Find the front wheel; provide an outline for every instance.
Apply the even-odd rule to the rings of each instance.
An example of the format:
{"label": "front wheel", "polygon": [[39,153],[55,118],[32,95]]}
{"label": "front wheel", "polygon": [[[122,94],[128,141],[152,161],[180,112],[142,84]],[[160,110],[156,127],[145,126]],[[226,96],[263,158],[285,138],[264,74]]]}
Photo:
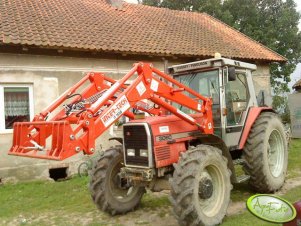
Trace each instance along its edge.
{"label": "front wheel", "polygon": [[173,177],[170,181],[171,189],[171,201],[174,207],[174,211],[178,219],[180,225],[215,225],[220,223],[225,216],[230,199],[230,194],[232,187],[230,180],[230,171],[227,167],[227,161],[218,148],[206,145],[200,145],[184,153],[183,153],[175,167]]}
{"label": "front wheel", "polygon": [[126,187],[121,187],[119,184],[118,174],[119,174],[121,168],[124,166],[123,161],[123,156],[121,147],[117,146],[105,151],[103,156],[96,163],[92,172],[90,184],[91,195],[94,202],[99,209],[109,213],[113,215],[118,214],[123,214],[130,211],[135,209],[139,204],[142,197],[145,192],[145,188],[136,186]]}

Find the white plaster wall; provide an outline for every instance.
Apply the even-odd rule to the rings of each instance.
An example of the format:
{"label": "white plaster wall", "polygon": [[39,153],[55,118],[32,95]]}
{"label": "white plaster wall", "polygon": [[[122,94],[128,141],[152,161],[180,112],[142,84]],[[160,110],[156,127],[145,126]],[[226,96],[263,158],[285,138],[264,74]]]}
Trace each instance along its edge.
{"label": "white plaster wall", "polygon": [[253,71],[253,79],[255,88],[255,92],[257,95],[260,90],[264,90],[267,91],[268,94],[271,94],[270,74],[270,72],[269,65],[265,64],[267,65],[257,65],[257,69],[254,73]]}

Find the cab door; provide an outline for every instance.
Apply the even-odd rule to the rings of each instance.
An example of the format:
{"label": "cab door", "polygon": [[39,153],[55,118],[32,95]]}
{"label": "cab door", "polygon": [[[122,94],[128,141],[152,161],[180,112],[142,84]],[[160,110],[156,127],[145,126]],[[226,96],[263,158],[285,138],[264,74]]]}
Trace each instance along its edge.
{"label": "cab door", "polygon": [[247,75],[245,70],[237,70],[236,68],[235,75],[235,80],[229,81],[224,69],[224,91],[223,116],[225,129],[224,127],[223,132],[223,139],[228,147],[235,149],[238,144],[243,128],[244,123],[248,112],[250,99],[249,89],[248,88]]}

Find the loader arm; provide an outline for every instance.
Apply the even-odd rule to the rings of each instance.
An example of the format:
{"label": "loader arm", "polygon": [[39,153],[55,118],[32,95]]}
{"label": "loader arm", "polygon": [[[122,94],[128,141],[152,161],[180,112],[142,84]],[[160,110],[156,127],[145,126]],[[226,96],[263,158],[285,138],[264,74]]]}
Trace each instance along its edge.
{"label": "loader arm", "polygon": [[[89,73],[75,85],[65,92],[47,108],[34,118],[33,122],[19,122],[14,124],[14,130],[13,145],[8,154],[15,155],[29,157],[56,160],[63,160],[76,154],[82,151],[86,154],[93,154],[95,147],[95,140],[123,115],[132,119],[134,115],[130,110],[134,108],[147,112],[152,115],[162,115],[166,110],[177,116],[188,123],[197,126],[201,132],[208,134],[213,134],[213,124],[211,107],[212,103],[211,99],[203,96],[188,87],[187,87],[155,68],[150,64],[141,62],[135,64],[131,70],[121,79],[117,81],[107,77],[100,73]],[[198,121],[189,115],[176,108],[172,103],[177,103],[190,109],[202,115],[201,120]],[[150,100],[159,107],[153,108],[142,100]],[[79,89],[87,82],[91,83],[79,93]],[[131,80],[133,82],[129,85],[125,85]],[[63,105],[67,100],[71,101],[67,104]]]}

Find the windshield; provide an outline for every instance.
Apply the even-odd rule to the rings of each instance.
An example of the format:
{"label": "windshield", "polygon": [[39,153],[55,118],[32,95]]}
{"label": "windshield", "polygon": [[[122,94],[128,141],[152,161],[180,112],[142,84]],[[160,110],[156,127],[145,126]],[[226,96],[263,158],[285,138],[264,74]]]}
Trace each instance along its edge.
{"label": "windshield", "polygon": [[[176,76],[175,79],[185,85],[191,88],[195,91],[206,97],[211,97],[213,101],[213,104],[219,104],[219,75],[218,70],[214,70],[210,71],[206,71]],[[194,113],[193,111],[182,106],[177,105],[180,109],[186,113]],[[186,92],[185,94],[191,96],[191,95]]]}

